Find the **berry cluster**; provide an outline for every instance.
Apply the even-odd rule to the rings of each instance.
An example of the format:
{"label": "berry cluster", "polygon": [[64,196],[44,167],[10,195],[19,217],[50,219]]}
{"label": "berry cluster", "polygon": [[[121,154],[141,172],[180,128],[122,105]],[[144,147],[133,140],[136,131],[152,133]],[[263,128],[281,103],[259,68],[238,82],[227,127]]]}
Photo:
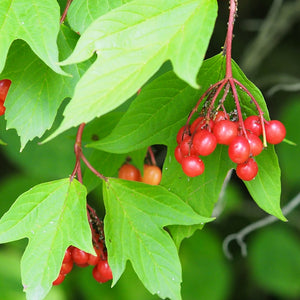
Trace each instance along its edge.
{"label": "berry cluster", "polygon": [[249,116],[242,122],[243,128],[238,121],[231,121],[229,115],[223,111],[220,110],[210,119],[200,116],[190,125],[186,125],[181,128],[177,135],[177,141],[178,145],[175,149],[175,158],[180,163],[185,174],[191,177],[194,177],[203,174],[205,167],[203,161],[199,156],[206,156],[212,153],[218,145],[216,144],[228,145],[228,154],[230,159],[237,164],[236,168],[236,172],[239,178],[246,181],[254,179],[258,171],[258,167],[254,157],[260,154],[264,147],[262,140],[258,137],[264,134],[267,142],[271,144],[278,144],[285,138],[286,132],[284,125],[278,120],[266,121],[264,118],[262,124],[260,116]]}
{"label": "berry cluster", "polygon": [[6,109],[4,105],[5,100],[9,89],[11,84],[11,81],[7,79],[2,79],[4,80],[0,80],[0,116],[4,114]]}
{"label": "berry cluster", "polygon": [[105,282],[112,279],[112,272],[108,264],[107,259],[106,252],[105,255],[102,249],[95,248],[96,256],[88,253],[75,247],[71,246],[66,250],[62,264],[59,274],[57,278],[53,283],[53,285],[59,285],[64,281],[66,274],[70,273],[73,268],[74,263],[80,267],[94,266],[92,273],[95,280],[101,283]]}
{"label": "berry cluster", "polygon": [[113,278],[112,272],[108,263],[107,258],[107,252],[105,244],[105,240],[103,227],[103,223],[98,217],[94,209],[92,209],[87,203],[87,210],[89,218],[89,222],[92,233],[93,244],[96,255],[91,254],[84,251],[76,247],[72,246],[68,247],[65,253],[60,271],[58,276],[52,285],[59,285],[64,281],[66,274],[70,273],[73,268],[74,263],[79,267],[94,266],[92,273],[95,280],[101,283],[103,283]]}
{"label": "berry cluster", "polygon": [[160,182],[162,177],[162,173],[160,168],[158,166],[154,165],[149,165],[145,164],[144,166],[143,175],[142,177],[139,169],[132,165],[128,163],[124,163],[119,170],[118,175],[119,178],[127,180],[144,182],[144,183],[152,185],[158,185]]}

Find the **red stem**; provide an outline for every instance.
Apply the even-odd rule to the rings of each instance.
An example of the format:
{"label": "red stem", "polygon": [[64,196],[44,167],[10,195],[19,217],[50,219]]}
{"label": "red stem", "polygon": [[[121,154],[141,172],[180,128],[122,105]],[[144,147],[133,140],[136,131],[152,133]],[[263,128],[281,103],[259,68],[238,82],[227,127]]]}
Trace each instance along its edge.
{"label": "red stem", "polygon": [[60,23],[61,25],[64,21],[67,15],[68,10],[73,0],[68,0],[64,11],[62,15],[60,21]]}
{"label": "red stem", "polygon": [[237,0],[230,0],[230,11],[228,25],[227,34],[225,43],[226,51],[226,73],[225,78],[227,79],[232,78],[232,67],[231,63],[232,53],[232,47],[233,31],[235,16],[237,9]]}
{"label": "red stem", "polygon": [[148,152],[151,160],[151,164],[155,166],[157,165],[156,162],[156,160],[153,152],[151,147],[152,146],[148,147]]}

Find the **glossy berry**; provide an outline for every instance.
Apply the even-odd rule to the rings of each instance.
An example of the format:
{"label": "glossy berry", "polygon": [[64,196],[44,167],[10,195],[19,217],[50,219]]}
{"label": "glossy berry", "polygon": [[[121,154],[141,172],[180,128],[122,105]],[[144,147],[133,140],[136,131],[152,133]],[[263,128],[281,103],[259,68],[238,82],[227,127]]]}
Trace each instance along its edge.
{"label": "glossy berry", "polygon": [[203,161],[197,156],[187,156],[182,159],[182,169],[185,174],[190,177],[194,177],[200,175],[204,172],[205,167]]}
{"label": "glossy berry", "polygon": [[65,277],[65,275],[60,273],[59,272],[58,278],[57,276],[56,280],[54,280],[52,284],[54,285],[58,285],[62,283],[64,281]]}
{"label": "glossy berry", "polygon": [[248,116],[244,121],[244,123],[245,129],[258,136],[260,136],[262,133],[262,127],[259,116]]}
{"label": "glossy berry", "polygon": [[236,173],[239,178],[245,181],[249,181],[255,178],[258,172],[258,167],[256,162],[251,158],[245,162],[237,165],[236,169]]}
{"label": "glossy berry", "polygon": [[70,262],[63,263],[61,267],[60,273],[65,275],[71,272],[71,271],[73,267],[73,261],[68,261]]}
{"label": "glossy berry", "polygon": [[100,257],[97,255],[89,254],[89,257],[87,263],[89,265],[93,265],[93,266],[97,265],[100,260]]}
{"label": "glossy berry", "polygon": [[4,80],[0,80],[0,102],[3,103],[4,103],[5,100],[9,89],[11,84],[11,81],[7,79],[2,79]]}
{"label": "glossy berry", "polygon": [[271,144],[278,144],[282,142],[286,135],[286,131],[285,127],[280,121],[276,120],[272,120],[266,123],[265,125],[266,137],[267,142]]}
{"label": "glossy berry", "polygon": [[106,260],[100,260],[96,266],[94,268],[92,272],[94,279],[99,282],[102,283],[106,282],[112,279],[113,277],[112,272],[108,263]]}
{"label": "glossy berry", "polygon": [[81,266],[82,265],[87,264],[89,258],[89,254],[82,250],[75,247],[72,250],[72,259],[76,264]]}
{"label": "glossy berry", "polygon": [[6,108],[2,105],[4,104],[0,103],[0,116],[4,115],[4,114],[6,110]]}
{"label": "glossy berry", "polygon": [[218,111],[215,117],[214,122],[216,123],[223,120],[228,120],[229,118],[228,114],[223,111]]}
{"label": "glossy berry", "polygon": [[216,137],[212,133],[205,129],[204,129],[196,132],[193,138],[193,144],[194,148],[199,155],[201,155],[206,156],[211,154],[215,149],[217,145],[217,141]]}
{"label": "glossy berry", "polygon": [[158,185],[160,182],[162,177],[162,173],[160,168],[158,166],[152,165],[144,165],[144,167],[142,181],[143,182],[147,184],[154,185]]}
{"label": "glossy berry", "polygon": [[180,144],[180,149],[183,156],[194,155],[198,155],[197,151],[195,150],[193,145],[192,142],[191,136],[186,136],[182,142]]}
{"label": "glossy berry", "polygon": [[181,127],[177,134],[176,141],[177,139],[177,144],[179,144],[183,141],[186,136],[189,136],[189,127],[184,126],[182,127]]}
{"label": "glossy berry", "polygon": [[204,117],[199,117],[195,119],[192,124],[190,128],[190,132],[192,133],[196,130],[201,129],[201,128],[205,123]]}
{"label": "glossy berry", "polygon": [[183,156],[181,152],[180,147],[181,146],[177,145],[174,151],[174,155],[178,163],[179,161],[180,165],[183,157]]}
{"label": "glossy berry", "polygon": [[71,261],[72,261],[72,248],[74,247],[68,247],[65,252],[63,260],[63,263],[67,263]]}
{"label": "glossy berry", "polygon": [[260,154],[262,152],[263,148],[263,144],[261,140],[257,135],[252,133],[248,133],[247,138],[248,136],[248,140],[250,147],[250,153],[252,156],[256,156]]}
{"label": "glossy berry", "polygon": [[235,123],[229,120],[222,120],[218,122],[217,122],[214,127],[213,132],[217,140],[217,143],[222,144],[229,145],[236,136],[237,136],[238,132],[237,127]]}
{"label": "glossy berry", "polygon": [[228,154],[230,158],[234,163],[238,163],[239,164],[244,162],[249,158],[250,152],[250,146],[248,140],[243,136],[236,136],[230,144],[228,148]]}
{"label": "glossy berry", "polygon": [[126,163],[127,164],[122,165],[118,173],[118,177],[122,179],[134,181],[140,181],[141,177],[140,171],[134,166]]}

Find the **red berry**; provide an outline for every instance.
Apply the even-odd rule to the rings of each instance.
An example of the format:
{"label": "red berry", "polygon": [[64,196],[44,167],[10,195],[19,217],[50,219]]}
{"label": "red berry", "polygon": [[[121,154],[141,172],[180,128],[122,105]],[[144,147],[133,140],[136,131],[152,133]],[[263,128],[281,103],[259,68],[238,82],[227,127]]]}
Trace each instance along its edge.
{"label": "red berry", "polygon": [[194,120],[190,128],[190,132],[192,133],[196,130],[201,129],[201,128],[205,123],[204,117],[198,117],[198,118]]}
{"label": "red berry", "polygon": [[119,178],[132,181],[140,181],[141,179],[141,175],[139,169],[138,170],[135,166],[125,163],[127,164],[122,165],[120,169],[119,168],[118,176]]}
{"label": "red berry", "polygon": [[236,169],[236,173],[239,178],[245,181],[249,181],[255,178],[258,172],[258,167],[256,162],[251,158],[250,159],[243,163],[237,165]]}
{"label": "red berry", "polygon": [[260,136],[262,133],[262,127],[259,116],[248,116],[244,121],[244,125],[246,130],[248,130],[252,133],[258,136]]}
{"label": "red berry", "polygon": [[2,79],[4,80],[0,80],[0,102],[4,103],[5,100],[9,89],[11,84],[11,81],[7,79]]}
{"label": "red berry", "polygon": [[58,278],[57,276],[56,280],[54,280],[52,284],[54,285],[58,285],[62,283],[64,281],[65,277],[65,275],[60,273],[59,272]]}
{"label": "red berry", "polygon": [[263,144],[259,137],[256,135],[252,133],[248,133],[248,140],[250,147],[250,153],[252,156],[256,156],[260,154],[263,149]]}
{"label": "red berry", "polygon": [[105,260],[100,260],[96,266],[94,268],[92,273],[95,280],[101,283],[107,282],[108,281],[112,279],[113,277],[111,269],[107,261]]}
{"label": "red berry", "polygon": [[152,165],[144,165],[144,171],[142,179],[142,182],[152,185],[158,185],[160,182],[162,177],[162,173],[160,168],[158,166]]}
{"label": "red berry", "polygon": [[217,140],[217,143],[222,144],[229,145],[236,136],[237,136],[238,132],[237,127],[235,123],[229,120],[222,120],[218,122],[217,122],[214,127],[213,132]]}
{"label": "red berry", "polygon": [[199,157],[195,156],[187,156],[182,159],[182,169],[185,174],[190,177],[194,177],[200,175],[204,172],[205,167],[203,162]]}
{"label": "red berry", "polygon": [[72,258],[75,264],[76,263],[78,265],[82,265],[87,264],[89,256],[89,254],[84,251],[79,249],[75,247],[72,250]]}
{"label": "red berry", "polygon": [[215,117],[214,122],[216,123],[222,120],[225,120],[229,119],[229,118],[228,114],[223,111],[218,111]]}
{"label": "red berry", "polygon": [[266,139],[268,143],[273,144],[277,144],[282,142],[286,135],[286,131],[285,127],[280,121],[276,120],[272,120],[272,121],[267,122],[265,126],[266,135]]}
{"label": "red berry", "polygon": [[179,144],[183,141],[186,136],[189,136],[189,125],[188,127],[184,126],[182,127],[181,127],[177,134],[176,141],[177,139],[177,144]]}
{"label": "red berry", "polygon": [[4,115],[4,114],[6,110],[6,108],[2,105],[4,104],[0,103],[0,116]]}
{"label": "red berry", "polygon": [[212,153],[215,149],[217,145],[217,141],[216,137],[212,133],[207,130],[203,129],[196,132],[193,138],[193,144],[194,148],[200,156],[201,155],[206,156]]}
{"label": "red berry", "polygon": [[239,164],[244,162],[249,158],[250,152],[250,146],[248,140],[243,136],[236,136],[230,144],[228,148],[228,154],[230,158],[234,163],[238,163]]}
{"label": "red berry", "polygon": [[60,273],[65,275],[66,274],[70,273],[73,267],[73,261],[68,261],[70,262],[63,263],[61,267]]}
{"label": "red berry", "polygon": [[198,155],[197,151],[195,150],[193,145],[192,143],[191,136],[186,136],[182,142],[180,144],[180,149],[183,156],[194,155]]}
{"label": "red berry", "polygon": [[183,156],[181,152],[180,147],[181,146],[177,145],[174,151],[174,155],[177,161],[181,164],[181,163]]}
{"label": "red berry", "polygon": [[64,258],[63,259],[63,263],[66,263],[72,261],[72,248],[70,247],[68,247],[65,252]]}
{"label": "red berry", "polygon": [[87,264],[89,265],[93,265],[93,266],[97,265],[97,264],[100,260],[100,258],[97,254],[96,256],[92,254],[89,254],[89,256]]}

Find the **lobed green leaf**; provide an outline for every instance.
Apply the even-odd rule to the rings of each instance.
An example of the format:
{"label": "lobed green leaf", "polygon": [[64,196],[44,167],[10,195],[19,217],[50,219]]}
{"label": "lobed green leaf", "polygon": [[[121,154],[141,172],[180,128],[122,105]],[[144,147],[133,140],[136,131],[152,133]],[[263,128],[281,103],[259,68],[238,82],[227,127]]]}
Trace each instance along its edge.
{"label": "lobed green leaf", "polygon": [[73,245],[87,252],[94,253],[92,244],[91,233],[86,213],[86,190],[84,186],[74,179],[71,183],[68,178],[37,185],[28,191],[19,196],[8,212],[4,214],[0,221],[0,243],[5,243],[19,239],[28,238],[29,242],[22,258],[21,265],[22,282],[28,299],[43,299],[51,289],[52,283],[58,275],[64,255],[66,249],[69,245]]}
{"label": "lobed green leaf", "polygon": [[202,217],[196,213],[177,196],[161,186],[153,186],[142,183],[110,178],[104,184],[104,200],[106,211],[104,226],[108,251],[108,260],[114,275],[113,284],[115,284],[124,271],[127,260],[130,260],[135,271],[140,279],[148,290],[153,294],[158,294],[161,298],[180,299],[181,267],[177,251],[171,237],[162,227],[173,224],[179,224],[188,225],[209,222],[210,218]]}
{"label": "lobed green leaf", "polygon": [[10,45],[14,40],[19,39],[26,41],[36,55],[42,60],[54,71],[60,74],[66,74],[58,65],[58,48],[56,42],[59,30],[60,10],[57,1],[49,0],[29,0],[25,1],[21,0],[1,0],[0,5],[0,73],[2,72]]}
{"label": "lobed green leaf", "polygon": [[217,2],[209,0],[170,0],[166,1],[154,0],[150,3],[140,0],[136,0],[115,9],[95,20],[83,34],[79,40],[73,53],[63,64],[73,64],[87,59],[97,52],[97,59],[77,84],[73,98],[66,108],[63,121],[61,125],[51,138],[71,127],[83,122],[87,123],[94,118],[114,109],[120,105],[136,92],[160,67],[168,58],[172,61],[175,73],[193,86],[197,88],[196,76],[205,54],[214,24],[217,12]]}

